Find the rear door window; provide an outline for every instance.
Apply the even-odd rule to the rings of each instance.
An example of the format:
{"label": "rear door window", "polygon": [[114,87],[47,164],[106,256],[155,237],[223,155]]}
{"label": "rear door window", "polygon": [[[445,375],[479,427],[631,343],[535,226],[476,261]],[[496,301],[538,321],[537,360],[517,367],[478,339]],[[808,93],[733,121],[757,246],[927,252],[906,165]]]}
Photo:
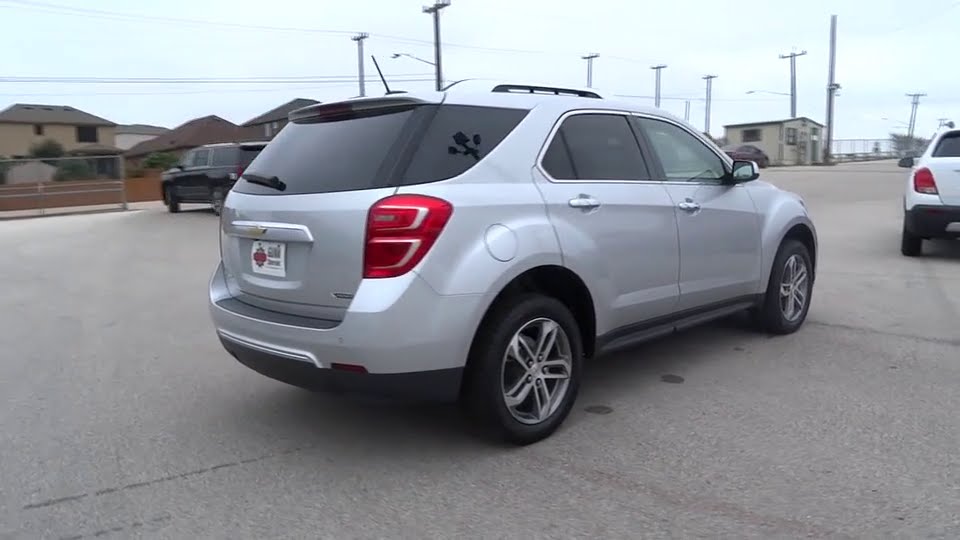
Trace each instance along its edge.
{"label": "rear door window", "polygon": [[453,105],[438,106],[435,114],[418,145],[402,178],[402,182],[406,185],[437,181],[451,178],[461,175],[491,152],[522,120],[529,111],[518,109]]}
{"label": "rear door window", "polygon": [[249,182],[242,177],[234,186],[234,191],[265,195],[281,195],[321,193],[369,189],[388,185],[389,180],[380,170],[415,111],[408,108],[389,113],[325,121],[313,121],[306,119],[290,122],[263,150],[247,169],[246,173],[267,177],[275,176],[286,184],[286,189],[281,191]]}
{"label": "rear door window", "polygon": [[611,180],[640,180],[649,179],[650,175],[639,145],[626,117],[618,114],[576,114],[565,119],[544,156],[543,167],[554,179]]}
{"label": "rear door window", "polygon": [[213,149],[212,153],[211,166],[217,167],[230,166],[235,165],[238,149],[235,147],[222,147]]}

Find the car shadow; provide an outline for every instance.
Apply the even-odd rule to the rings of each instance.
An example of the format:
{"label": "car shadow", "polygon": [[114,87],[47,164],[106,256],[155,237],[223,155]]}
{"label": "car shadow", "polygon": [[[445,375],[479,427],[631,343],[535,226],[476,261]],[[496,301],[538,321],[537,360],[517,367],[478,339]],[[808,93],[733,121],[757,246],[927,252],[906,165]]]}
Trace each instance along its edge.
{"label": "car shadow", "polygon": [[921,258],[926,258],[942,260],[960,260],[960,240],[943,239],[941,240],[932,240],[924,242]]}
{"label": "car shadow", "polygon": [[[365,454],[436,456],[447,455],[452,451],[469,455],[511,450],[512,446],[494,441],[485,432],[469,421],[456,404],[420,404],[346,395],[315,393],[269,380],[269,389],[245,396],[232,403],[223,422],[234,423],[233,430],[273,440],[297,441],[298,445],[308,448],[345,449],[362,448]],[[704,346],[717,351],[736,351],[745,339],[765,339],[764,335],[751,329],[745,317],[733,316],[719,321],[661,338],[624,351],[590,360],[585,365],[580,394],[573,412],[560,432],[573,428],[592,417],[581,415],[582,411],[620,401],[622,397],[641,392],[648,386],[672,382],[682,382],[684,373],[703,362],[724,361],[727,354],[687,353],[694,347],[702,351]]]}

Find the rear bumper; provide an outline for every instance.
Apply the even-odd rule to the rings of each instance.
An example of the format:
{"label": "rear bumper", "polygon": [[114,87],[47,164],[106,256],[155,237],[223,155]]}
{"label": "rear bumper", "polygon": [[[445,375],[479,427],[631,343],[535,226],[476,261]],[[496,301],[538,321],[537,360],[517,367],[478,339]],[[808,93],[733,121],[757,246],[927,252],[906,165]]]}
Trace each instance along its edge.
{"label": "rear bumper", "polygon": [[960,206],[917,205],[905,211],[904,222],[905,229],[912,234],[925,238],[960,238]]}
{"label": "rear bumper", "polygon": [[[221,263],[210,281],[209,309],[219,338],[225,349],[243,364],[271,378],[316,390],[351,391],[393,397],[448,401],[458,397],[461,376],[475,332],[491,299],[484,295],[441,296],[414,273],[389,280],[370,280],[362,283],[341,322],[312,326],[268,312],[258,317],[257,308],[238,310],[233,307]],[[362,367],[366,374],[334,369],[334,363]]]}
{"label": "rear bumper", "polygon": [[455,368],[405,373],[373,374],[318,368],[313,364],[273,354],[241,344],[222,335],[220,339],[224,348],[243,365],[265,376],[285,383],[315,391],[337,393],[371,395],[410,401],[452,402],[458,399],[463,368]]}

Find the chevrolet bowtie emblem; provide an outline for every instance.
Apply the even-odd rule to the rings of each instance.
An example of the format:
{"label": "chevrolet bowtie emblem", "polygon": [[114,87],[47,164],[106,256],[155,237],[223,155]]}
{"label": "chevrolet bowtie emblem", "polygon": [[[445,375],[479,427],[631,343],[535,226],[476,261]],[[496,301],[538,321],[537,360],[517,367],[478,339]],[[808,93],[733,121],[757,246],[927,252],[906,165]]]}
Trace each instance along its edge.
{"label": "chevrolet bowtie emblem", "polygon": [[258,225],[250,228],[249,232],[252,236],[259,237],[263,235],[267,232],[267,229]]}

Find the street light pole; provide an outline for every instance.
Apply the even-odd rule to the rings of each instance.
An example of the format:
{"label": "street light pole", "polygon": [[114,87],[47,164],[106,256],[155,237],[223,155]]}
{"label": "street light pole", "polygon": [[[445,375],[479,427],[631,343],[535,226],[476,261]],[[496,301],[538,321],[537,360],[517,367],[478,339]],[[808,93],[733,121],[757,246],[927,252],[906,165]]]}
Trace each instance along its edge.
{"label": "street light pole", "polygon": [[805,50],[798,53],[794,52],[786,55],[782,54],[780,55],[780,59],[790,59],[791,81],[791,118],[796,118],[797,114],[796,109],[796,58],[808,54]]}
{"label": "street light pole", "polygon": [[706,82],[705,116],[705,123],[704,132],[709,134],[710,130],[711,103],[712,89],[712,80],[718,77],[715,75],[707,75],[702,77]]}
{"label": "street light pole", "polygon": [[582,57],[581,58],[587,61],[587,87],[592,88],[593,61],[593,60],[600,55],[597,53],[591,53]]}
{"label": "street light pole", "polygon": [[667,65],[659,64],[650,68],[656,72],[655,85],[655,105],[658,109],[660,107],[661,89],[661,70],[667,67]]}
{"label": "street light pole", "polygon": [[358,51],[358,68],[359,90],[359,97],[365,97],[364,57],[364,40],[369,37],[369,33],[360,33],[350,38],[357,43]]}
{"label": "street light pole", "polygon": [[425,6],[422,8],[424,13],[433,15],[434,37],[435,61],[434,61],[436,77],[436,90],[441,91],[443,86],[442,75],[441,49],[440,34],[440,11],[444,8],[450,6],[450,0],[439,0],[431,6]]}
{"label": "street light pole", "polygon": [[824,163],[829,165],[832,161],[832,151],[834,124],[834,102],[837,91],[841,86],[835,82],[836,48],[837,15],[831,15],[829,59],[826,113],[826,123],[825,144],[823,150],[823,159]]}

